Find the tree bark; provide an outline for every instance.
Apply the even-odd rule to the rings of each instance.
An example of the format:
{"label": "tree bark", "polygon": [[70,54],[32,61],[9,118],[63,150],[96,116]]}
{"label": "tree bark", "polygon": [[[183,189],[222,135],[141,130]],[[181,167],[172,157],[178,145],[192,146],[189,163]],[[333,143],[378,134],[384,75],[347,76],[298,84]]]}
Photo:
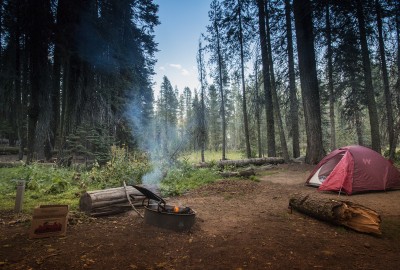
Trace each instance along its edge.
{"label": "tree bark", "polygon": [[240,0],[238,0],[239,2],[239,35],[240,51],[241,69],[241,73],[242,95],[242,105],[244,126],[245,140],[246,150],[246,154],[247,158],[250,158],[251,156],[250,135],[249,133],[248,120],[247,106],[246,91],[245,80],[244,69],[244,60],[243,35],[242,22],[241,13],[241,9],[242,9]]}
{"label": "tree bark", "polygon": [[292,145],[293,157],[296,158],[300,156],[299,129],[298,104],[296,85],[295,76],[294,59],[293,46],[292,29],[291,22],[291,11],[290,0],[285,0],[285,6],[286,28],[287,47],[288,55],[288,62],[289,84],[289,89],[290,111],[291,125],[292,141]]}
{"label": "tree bark", "polygon": [[275,118],[278,126],[278,130],[283,158],[287,161],[289,161],[289,157],[286,139],[282,119],[279,102],[276,88],[276,84],[274,72],[274,68],[272,55],[271,40],[270,28],[269,21],[269,17],[268,0],[265,4],[265,10],[266,32],[267,44],[268,58],[270,70],[271,82],[271,91]]}
{"label": "tree bark", "polygon": [[358,0],[356,2],[356,11],[358,23],[359,32],[361,44],[363,65],[365,86],[366,102],[367,103],[370,121],[372,149],[381,154],[381,146],[379,130],[379,121],[373,85],[371,70],[369,54],[365,24],[362,1]]}
{"label": "tree bark", "polygon": [[311,164],[316,164],[325,156],[322,140],[321,116],[319,90],[316,67],[312,18],[312,10],[310,0],[294,0],[294,8],[295,24],[297,39],[298,56],[299,60],[300,77],[305,118],[305,123],[307,139],[306,163]]}
{"label": "tree bark", "polygon": [[336,149],[336,137],[335,116],[335,96],[333,82],[333,66],[332,59],[333,55],[332,46],[332,37],[330,17],[330,9],[329,0],[328,0],[326,6],[326,32],[327,46],[328,78],[329,105],[330,128],[330,144],[331,150]]}
{"label": "tree bark", "polygon": [[263,70],[262,71],[264,82],[265,104],[267,128],[267,152],[270,157],[276,156],[275,134],[274,113],[273,115],[274,110],[273,105],[270,80],[268,54],[267,42],[265,25],[265,10],[264,8],[265,4],[265,0],[257,0],[258,8],[259,37],[260,39],[261,53]]}
{"label": "tree bark", "polygon": [[59,129],[60,117],[60,97],[61,61],[61,54],[60,49],[58,43],[55,46],[54,53],[53,74],[52,83],[53,81],[52,94],[52,111],[50,123],[51,132],[50,136],[50,140],[51,148],[54,149],[56,145],[56,141]]}
{"label": "tree bark", "polygon": [[[46,19],[50,11],[50,2],[47,0],[41,0],[41,1],[29,4],[30,11],[28,36],[30,57],[30,81],[31,85],[30,100],[28,114],[28,152],[27,161],[28,165],[32,161],[34,152],[36,129],[41,110],[40,105],[40,100],[42,100],[46,92],[47,78],[46,70],[48,53],[48,42],[47,29],[49,26]],[[39,32],[38,29],[42,29]]]}
{"label": "tree bark", "polygon": [[17,132],[19,143],[19,147],[18,160],[23,160],[24,150],[24,118],[23,111],[24,105],[22,102],[21,75],[21,54],[20,41],[21,35],[20,33],[19,18],[16,18],[17,24],[15,35],[15,78],[14,82],[16,98],[15,100],[16,114],[16,120]]}
{"label": "tree bark", "polygon": [[93,213],[102,213],[111,210],[115,210],[121,206],[131,208],[125,193],[127,193],[130,197],[134,206],[141,205],[143,201],[146,197],[134,187],[127,186],[126,192],[124,187],[113,188],[102,190],[90,191],[85,193],[80,197],[79,206],[80,210],[88,214]]}
{"label": "tree bark", "polygon": [[359,232],[381,235],[380,227],[381,219],[377,212],[364,206],[347,201],[341,201],[325,198],[301,194],[294,194],[290,196],[289,206],[303,213],[324,221],[337,225],[342,225]]}
{"label": "tree bark", "polygon": [[222,72],[223,62],[221,48],[220,42],[220,38],[218,25],[215,21],[214,25],[217,37],[217,44],[218,64],[219,80],[219,84],[221,103],[221,107],[222,129],[222,160],[226,160],[226,122],[225,101],[225,97],[223,85],[223,70]]}
{"label": "tree bark", "polygon": [[257,132],[257,139],[258,157],[261,158],[262,156],[262,151],[261,132],[261,125],[260,104],[259,90],[258,73],[258,68],[259,64],[258,53],[257,55],[254,67],[255,85],[255,92],[254,103],[256,108],[255,109],[256,126]]}
{"label": "tree bark", "polygon": [[[397,65],[397,81],[395,87],[395,92],[397,96],[397,104],[399,108],[400,106],[400,2],[398,1],[396,7],[397,11],[395,15],[396,17],[396,33],[397,53],[397,57],[396,61]],[[396,130],[394,140],[394,145],[397,145],[398,139],[398,132],[400,129],[400,122],[396,123]]]}
{"label": "tree bark", "polygon": [[379,50],[381,63],[382,75],[384,89],[385,103],[386,107],[387,127],[388,136],[389,142],[389,158],[393,160],[395,156],[395,152],[396,148],[394,137],[394,126],[393,113],[391,93],[390,94],[388,74],[386,60],[385,51],[385,47],[383,37],[382,21],[381,8],[379,1],[375,0],[375,6],[377,18],[378,34]]}

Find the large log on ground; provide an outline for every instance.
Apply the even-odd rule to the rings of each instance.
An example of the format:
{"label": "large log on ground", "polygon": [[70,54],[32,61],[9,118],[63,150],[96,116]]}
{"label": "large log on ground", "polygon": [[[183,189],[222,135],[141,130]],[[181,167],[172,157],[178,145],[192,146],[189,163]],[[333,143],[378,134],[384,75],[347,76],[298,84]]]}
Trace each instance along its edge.
{"label": "large log on ground", "polygon": [[379,235],[381,234],[380,228],[381,218],[377,212],[367,207],[347,201],[340,201],[327,198],[296,193],[296,194],[291,195],[289,202],[289,207],[293,208],[303,213],[322,220],[338,225],[342,225],[359,232],[368,233]]}
{"label": "large log on ground", "polygon": [[[125,187],[120,187],[116,188],[113,188],[101,190],[89,191],[84,193],[80,198],[79,206],[81,211],[89,214],[92,213],[105,213],[109,211],[112,212],[118,211],[119,208],[122,212],[128,205],[130,207],[125,191]],[[133,205],[141,205],[145,197],[144,195],[135,188],[131,186],[127,186],[127,192],[132,200]]]}
{"label": "large log on ground", "polygon": [[220,173],[221,176],[226,178],[229,177],[251,177],[249,176],[255,175],[255,170],[252,168],[248,168],[248,169],[237,171],[224,171]]}
{"label": "large log on ground", "polygon": [[264,158],[254,158],[238,160],[221,160],[215,163],[201,163],[196,166],[199,167],[203,168],[207,167],[210,167],[214,165],[221,167],[227,166],[242,167],[250,165],[258,165],[256,166],[267,164],[280,164],[284,163],[284,159],[280,157],[266,157]]}

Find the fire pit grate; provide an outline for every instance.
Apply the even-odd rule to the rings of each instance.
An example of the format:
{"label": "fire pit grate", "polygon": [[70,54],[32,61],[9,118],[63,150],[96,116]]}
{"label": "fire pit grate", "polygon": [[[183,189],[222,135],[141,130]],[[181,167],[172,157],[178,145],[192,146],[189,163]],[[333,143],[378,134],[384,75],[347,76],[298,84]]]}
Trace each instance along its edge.
{"label": "fire pit grate", "polygon": [[132,185],[146,197],[147,201],[147,205],[145,205],[144,220],[145,223],[151,225],[167,229],[178,231],[186,231],[190,229],[195,223],[195,212],[189,207],[182,207],[167,205],[164,199],[154,193],[146,188],[140,186]]}

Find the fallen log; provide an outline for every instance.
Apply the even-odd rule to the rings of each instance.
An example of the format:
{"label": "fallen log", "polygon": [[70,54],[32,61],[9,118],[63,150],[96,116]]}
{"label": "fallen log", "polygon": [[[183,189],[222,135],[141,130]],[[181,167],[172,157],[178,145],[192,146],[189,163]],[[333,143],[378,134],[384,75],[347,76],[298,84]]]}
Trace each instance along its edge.
{"label": "fallen log", "polygon": [[134,206],[138,206],[142,204],[146,197],[140,192],[132,186],[127,186],[126,189],[122,187],[99,190],[85,192],[80,198],[79,205],[80,210],[88,214],[102,213],[103,214],[109,212],[111,213],[116,212],[120,209],[120,212],[126,211],[126,205],[132,208],[128,202],[127,195],[129,196]]}
{"label": "fallen log", "polygon": [[238,171],[226,171],[220,172],[220,174],[221,176],[226,178],[231,177],[248,177],[254,175],[255,175],[255,170],[253,168],[249,168],[244,170]]}
{"label": "fallen log", "polygon": [[242,167],[250,165],[254,165],[258,166],[266,164],[282,164],[284,163],[284,159],[280,157],[265,157],[263,158],[254,158],[238,160],[221,160],[215,163],[211,163],[203,162],[196,165],[197,167],[202,168],[212,167],[212,166],[216,165],[219,167],[231,166],[236,167]]}
{"label": "fallen log", "polygon": [[341,225],[352,229],[359,232],[381,235],[380,227],[381,219],[377,212],[367,207],[347,201],[340,201],[316,196],[314,197],[309,194],[307,195],[297,193],[290,196],[289,207],[298,210],[298,211],[316,218],[322,220],[329,222],[336,225]]}

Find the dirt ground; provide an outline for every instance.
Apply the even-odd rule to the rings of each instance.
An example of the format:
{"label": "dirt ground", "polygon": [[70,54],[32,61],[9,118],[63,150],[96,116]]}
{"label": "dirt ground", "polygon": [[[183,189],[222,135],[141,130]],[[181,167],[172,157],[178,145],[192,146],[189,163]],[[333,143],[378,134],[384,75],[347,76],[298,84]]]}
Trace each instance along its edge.
{"label": "dirt ground", "polygon": [[290,213],[288,206],[290,194],[296,192],[319,193],[316,189],[304,186],[304,182],[312,167],[305,165],[291,164],[277,166],[265,172],[260,182],[245,180],[222,180],[179,197],[165,198],[168,203],[189,206],[196,210],[196,223],[189,232],[174,232],[144,224],[143,220],[133,211],[118,215],[93,219],[86,218],[76,219],[67,227],[67,236],[59,238],[49,238],[33,240],[28,240],[29,221],[19,222],[11,213],[0,213],[0,269],[399,269],[400,261],[400,191],[396,191],[348,196],[322,192],[322,196],[355,202],[376,210],[381,216],[382,236],[378,237],[360,233],[323,222],[294,211]]}

